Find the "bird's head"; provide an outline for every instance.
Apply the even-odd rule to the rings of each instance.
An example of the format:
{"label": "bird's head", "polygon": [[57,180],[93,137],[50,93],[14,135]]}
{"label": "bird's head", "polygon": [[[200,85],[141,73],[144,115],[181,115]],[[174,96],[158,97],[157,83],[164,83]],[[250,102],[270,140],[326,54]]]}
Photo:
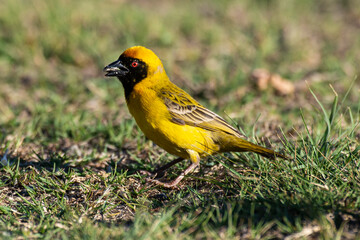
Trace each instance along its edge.
{"label": "bird's head", "polygon": [[105,76],[110,77],[117,77],[122,83],[125,89],[125,93],[129,94],[135,85],[145,79],[148,81],[154,81],[153,76],[159,74],[165,74],[166,76],[161,60],[151,50],[141,46],[136,46],[128,49],[123,52],[117,60],[111,63],[105,67],[103,71],[107,73]]}

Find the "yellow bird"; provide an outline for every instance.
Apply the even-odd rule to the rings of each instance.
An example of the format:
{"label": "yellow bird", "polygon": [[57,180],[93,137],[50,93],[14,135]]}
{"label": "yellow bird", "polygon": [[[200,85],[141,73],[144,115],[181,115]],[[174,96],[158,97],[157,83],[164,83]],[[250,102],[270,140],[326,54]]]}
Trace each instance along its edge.
{"label": "yellow bird", "polygon": [[236,129],[227,123],[223,118],[201,105],[188,94],[170,81],[159,58],[155,55],[153,51],[141,46],[135,46],[124,51],[117,60],[104,68],[107,77],[117,77],[123,85],[128,108],[140,128],[146,136],[159,146],[171,154],[181,157],[160,168],[156,173],[161,173],[168,168],[184,159],[190,159],[192,163],[181,175],[171,182],[167,183],[152,179],[148,179],[150,181],[168,188],[175,187],[184,177],[188,173],[195,169],[202,157],[219,153],[232,151],[239,152],[253,152],[268,158],[280,157],[286,159],[287,157],[274,151],[252,143],[244,139],[245,137]]}

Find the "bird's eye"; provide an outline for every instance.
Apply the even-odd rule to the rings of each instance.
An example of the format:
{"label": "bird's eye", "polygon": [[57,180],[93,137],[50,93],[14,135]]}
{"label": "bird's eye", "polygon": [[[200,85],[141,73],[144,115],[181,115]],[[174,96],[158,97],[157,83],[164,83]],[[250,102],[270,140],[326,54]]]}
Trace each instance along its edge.
{"label": "bird's eye", "polygon": [[133,62],[132,62],[131,66],[134,68],[138,66],[140,64],[136,61],[135,61]]}

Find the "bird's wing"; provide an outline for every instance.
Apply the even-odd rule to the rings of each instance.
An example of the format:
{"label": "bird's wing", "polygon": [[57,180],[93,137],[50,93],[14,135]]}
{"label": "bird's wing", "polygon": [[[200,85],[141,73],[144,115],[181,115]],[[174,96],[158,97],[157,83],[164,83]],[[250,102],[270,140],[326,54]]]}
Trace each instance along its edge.
{"label": "bird's wing", "polygon": [[185,92],[179,89],[175,89],[178,91],[161,91],[161,96],[170,113],[171,117],[171,121],[177,124],[182,125],[187,125],[194,126],[215,132],[222,132],[242,138],[247,138],[233,127],[226,122],[223,118],[211,111],[201,105],[193,99]]}

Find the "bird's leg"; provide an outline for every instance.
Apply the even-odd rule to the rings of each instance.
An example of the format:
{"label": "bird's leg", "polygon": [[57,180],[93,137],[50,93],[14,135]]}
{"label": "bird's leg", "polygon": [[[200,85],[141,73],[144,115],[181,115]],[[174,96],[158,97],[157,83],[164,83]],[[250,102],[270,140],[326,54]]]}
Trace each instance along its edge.
{"label": "bird's leg", "polygon": [[154,172],[153,173],[155,177],[157,177],[162,176],[163,172],[174,165],[184,160],[185,159],[180,157],[170,162],[159,168]]}
{"label": "bird's leg", "polygon": [[140,170],[139,173],[146,175],[150,177],[154,177],[158,178],[163,176],[164,171],[176,164],[184,160],[185,159],[180,157],[176,159],[155,170],[154,172],[150,172],[145,170]]}
{"label": "bird's leg", "polygon": [[[146,177],[146,181],[151,182],[166,188],[172,188],[176,187],[179,182],[190,172],[194,170],[199,164],[199,162],[195,163],[193,163],[182,173],[175,179],[173,181],[166,183],[168,182],[162,182],[158,180],[147,178]],[[175,159],[179,161],[181,160]],[[176,160],[172,161],[175,162],[175,161]],[[173,165],[176,163],[172,164]]]}

